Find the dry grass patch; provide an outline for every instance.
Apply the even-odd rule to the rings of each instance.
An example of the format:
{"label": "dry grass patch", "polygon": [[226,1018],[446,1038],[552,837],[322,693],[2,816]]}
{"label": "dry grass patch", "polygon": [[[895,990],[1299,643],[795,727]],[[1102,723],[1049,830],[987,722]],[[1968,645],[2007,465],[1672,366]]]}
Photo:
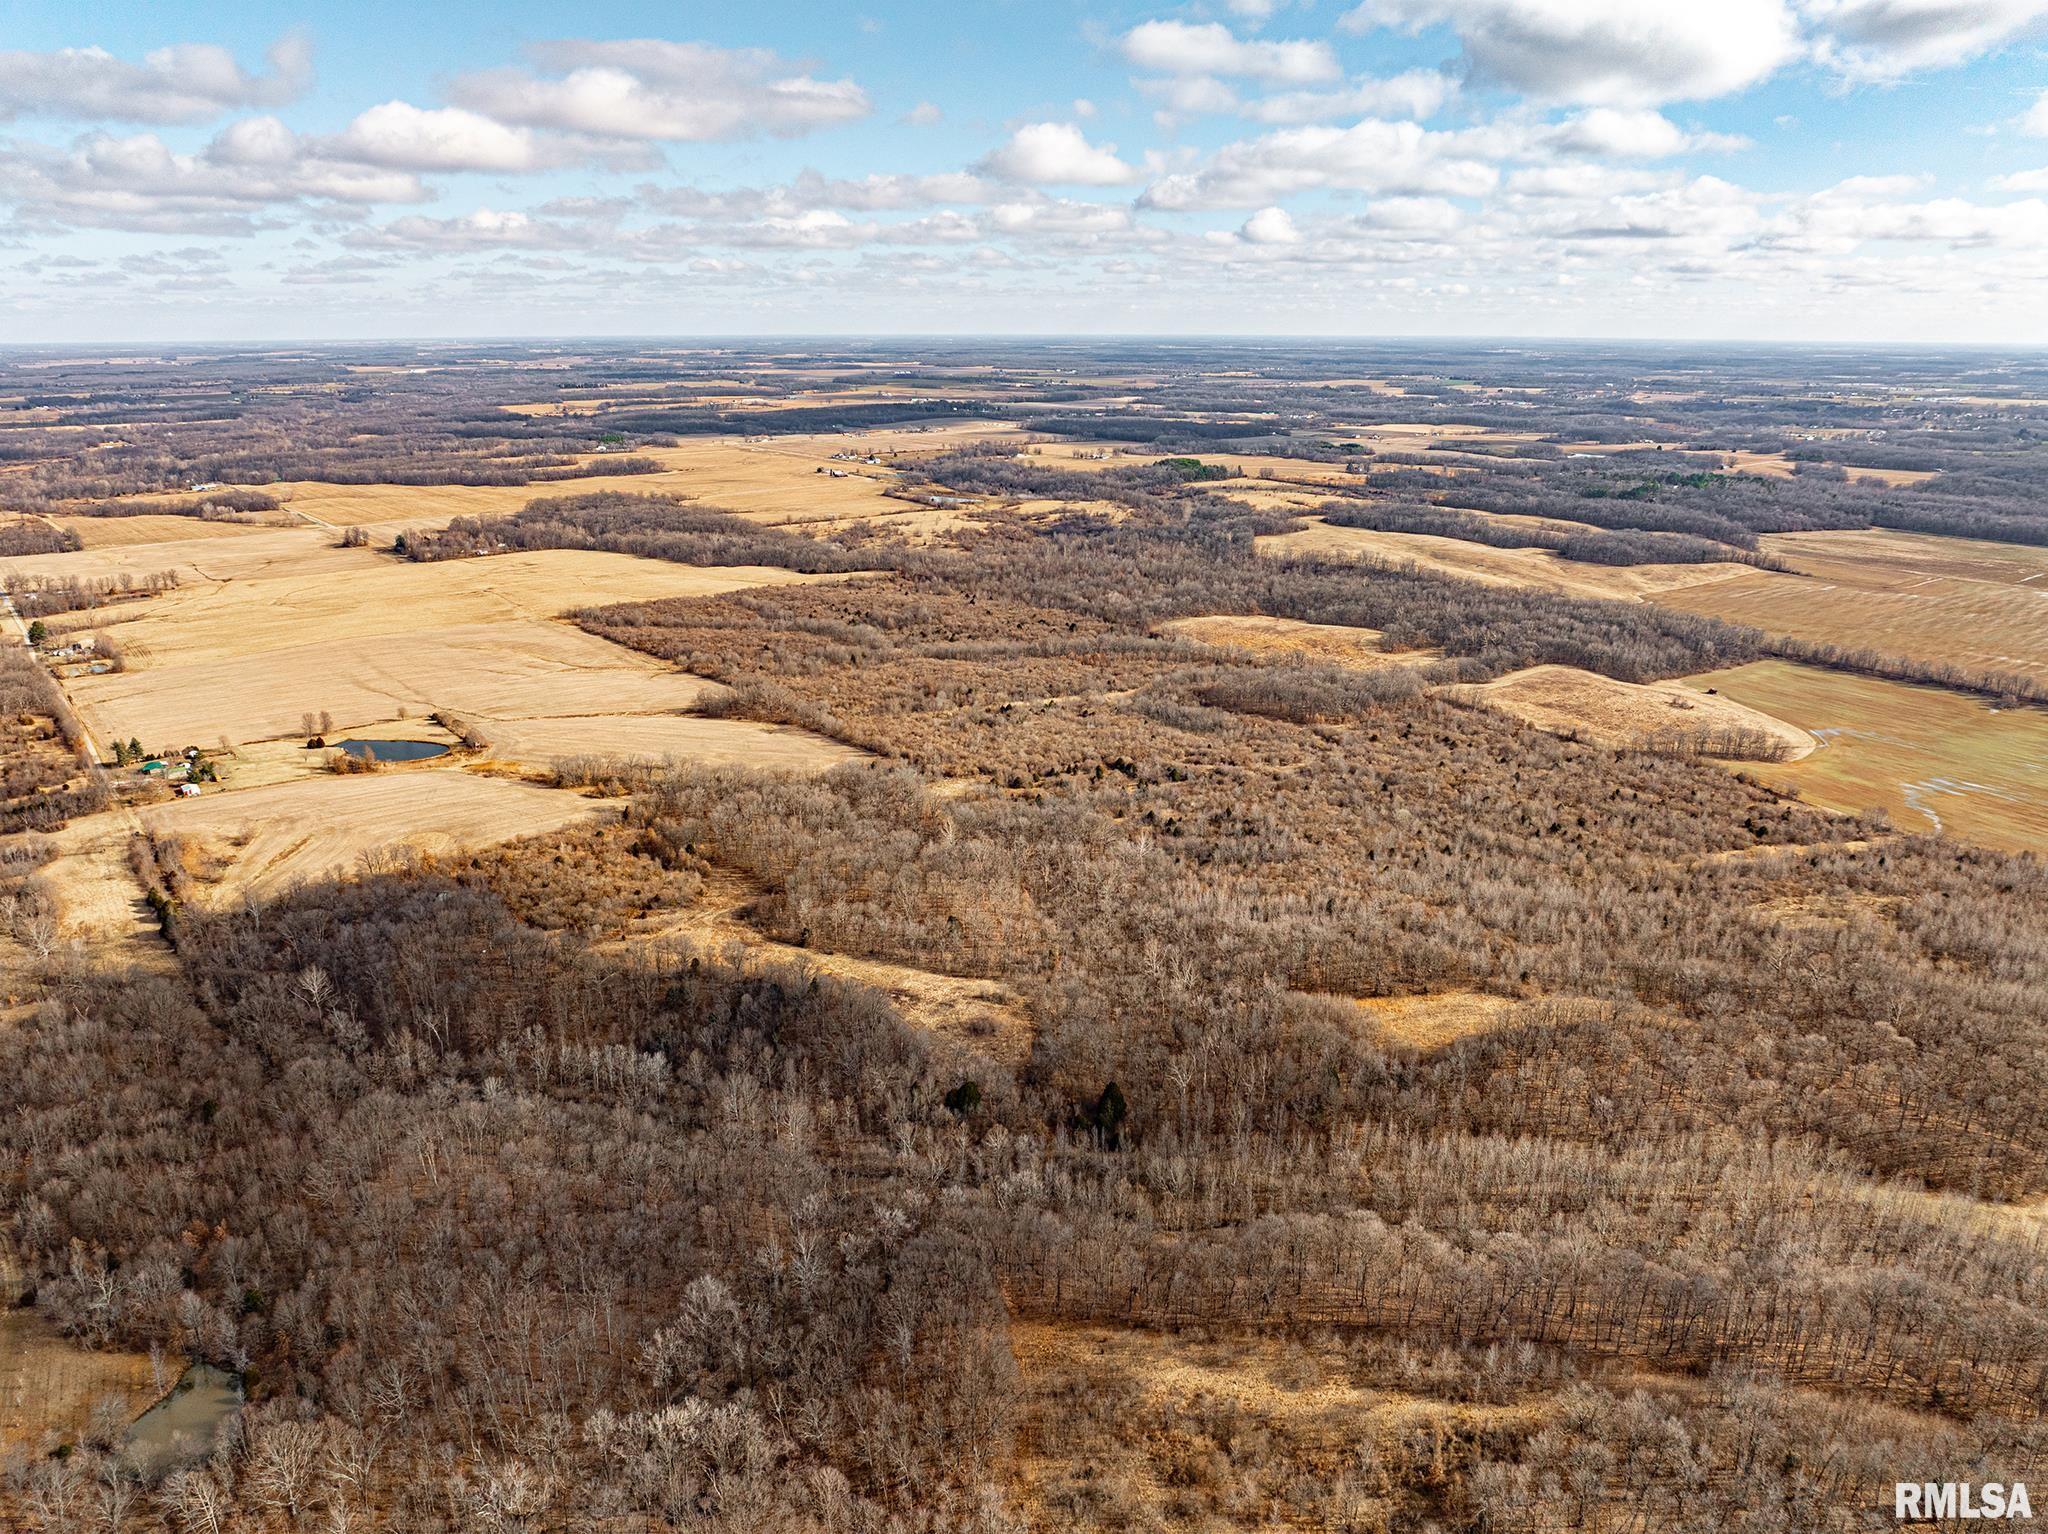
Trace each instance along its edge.
{"label": "dry grass patch", "polygon": [[130,811],[116,810],[77,819],[49,837],[54,856],[40,875],[57,900],[62,940],[70,949],[91,957],[96,967],[109,970],[133,965],[168,973],[176,967],[157,920],[144,899],[130,862],[129,846],[139,824]]}
{"label": "dry grass patch", "polygon": [[1354,626],[1315,624],[1289,619],[1260,616],[1220,615],[1171,620],[1158,626],[1157,633],[1260,655],[1300,655],[1353,667],[1369,669],[1433,658],[1438,653],[1432,650],[1389,652],[1381,648],[1382,634],[1378,630]]}
{"label": "dry grass patch", "polygon": [[1508,997],[1471,991],[1456,990],[1425,995],[1346,1000],[1366,1021],[1368,1029],[1379,1039],[1406,1047],[1427,1051],[1510,1025],[1518,1004]]}
{"label": "dry grass patch", "polygon": [[19,1447],[35,1453],[49,1440],[76,1443],[99,1412],[104,1428],[126,1424],[174,1381],[183,1368],[182,1360],[164,1359],[161,1378],[143,1354],[89,1351],[59,1333],[31,1310],[0,1309],[0,1449]]}
{"label": "dry grass patch", "polygon": [[1016,993],[999,981],[952,976],[885,961],[821,951],[769,939],[746,920],[746,912],[759,892],[734,872],[720,869],[712,873],[698,902],[679,916],[665,916],[635,935],[639,941],[655,940],[737,964],[792,966],[858,984],[884,994],[905,1021],[953,1044],[1017,1067],[1029,1056],[1035,1030]]}
{"label": "dry grass patch", "polygon": [[1545,664],[1511,673],[1486,684],[1445,689],[1451,696],[1503,711],[1531,725],[1566,738],[1586,740],[1613,749],[1634,748],[1692,738],[1723,744],[1707,753],[1751,760],[1795,761],[1813,752],[1817,743],[1812,735],[1758,710],[1680,682],[1628,683],[1575,667]]}
{"label": "dry grass patch", "polygon": [[1029,1529],[1155,1529],[1400,1528],[1403,1510],[1375,1470],[1383,1454],[1419,1433],[1442,1442],[1523,1436],[1543,1423],[1547,1399],[1512,1405],[1466,1404],[1366,1383],[1359,1365],[1339,1343],[1250,1335],[1204,1338],[1090,1326],[1013,1322],[1009,1332],[1023,1393],[1014,1476],[1017,1506]]}

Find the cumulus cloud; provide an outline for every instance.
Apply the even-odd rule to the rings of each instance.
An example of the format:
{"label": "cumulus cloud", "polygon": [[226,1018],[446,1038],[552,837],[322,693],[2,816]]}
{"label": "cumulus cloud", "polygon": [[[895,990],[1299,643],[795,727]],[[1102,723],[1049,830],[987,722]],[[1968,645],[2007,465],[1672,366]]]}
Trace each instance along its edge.
{"label": "cumulus cloud", "polygon": [[0,153],[0,196],[15,203],[18,215],[38,222],[191,233],[245,233],[252,229],[251,215],[269,206],[297,202],[364,204],[424,201],[428,193],[410,172],[337,160],[316,151],[273,117],[237,122],[197,153],[175,152],[152,132],[125,136],[92,134],[63,149],[15,145]]}
{"label": "cumulus cloud", "polygon": [[1687,131],[1655,111],[1643,109],[1594,108],[1561,122],[1543,136],[1545,147],[1565,154],[1624,159],[1659,159],[1690,152],[1728,152],[1748,147],[1749,141],[1738,136]]}
{"label": "cumulus cloud", "polygon": [[1246,220],[1239,232],[1241,237],[1250,243],[1264,245],[1291,244],[1299,242],[1301,236],[1291,215],[1282,207],[1270,206],[1254,214]]}
{"label": "cumulus cloud", "polygon": [[867,93],[853,80],[821,81],[763,49],[721,49],[702,44],[643,39],[626,41],[564,40],[537,44],[528,50],[539,70],[502,69],[457,78],[450,93],[456,104],[506,124],[610,139],[672,141],[730,140],[767,135],[787,137],[857,120],[871,111]]}
{"label": "cumulus cloud", "polygon": [[1240,39],[1222,24],[1156,20],[1139,24],[1124,35],[1120,45],[1125,58],[1138,68],[1172,76],[1242,76],[1275,83],[1307,85],[1338,79],[1342,71],[1329,43],[1319,40],[1273,41]]}
{"label": "cumulus cloud", "polygon": [[344,131],[329,142],[339,157],[391,168],[439,171],[527,171],[546,161],[531,130],[509,126],[463,108],[424,109],[396,99],[368,109],[357,116]]}
{"label": "cumulus cloud", "polygon": [[1890,80],[1918,70],[1948,68],[1983,54],[2023,34],[2039,31],[2048,20],[2048,0],[1804,0],[1804,10],[1818,32],[1813,49],[1818,60],[1853,79]]}
{"label": "cumulus cloud", "polygon": [[1955,197],[1912,200],[1906,195],[1920,184],[1910,177],[1851,178],[1803,200],[1785,213],[1768,238],[1773,245],[1837,254],[1874,241],[1936,244],[1956,249],[1993,248],[2037,251],[2048,247],[2048,203],[2037,197],[2001,204],[1982,204]]}
{"label": "cumulus cloud", "polygon": [[244,71],[229,50],[212,44],[178,44],[148,53],[141,64],[131,64],[96,46],[42,52],[0,51],[0,120],[29,116],[167,124],[189,124],[209,121],[231,110],[279,106],[301,95],[311,81],[311,49],[304,37],[292,33],[276,41],[266,53],[267,73]]}
{"label": "cumulus cloud", "polygon": [[1033,185],[1117,186],[1136,180],[1140,171],[1118,158],[1113,147],[1092,145],[1078,127],[1069,124],[1046,122],[1020,126],[1006,143],[980,161],[976,169],[999,179]]}
{"label": "cumulus cloud", "polygon": [[1259,207],[1302,192],[1327,188],[1373,192],[1479,196],[1491,191],[1499,178],[1493,166],[1462,152],[1458,136],[1426,130],[1416,123],[1366,120],[1347,128],[1315,127],[1286,130],[1225,146],[1196,170],[1164,177],[1143,193],[1142,206],[1170,211],[1204,208]]}
{"label": "cumulus cloud", "polygon": [[1796,20],[1784,0],[1721,0],[1710,7],[1671,0],[1364,0],[1342,20],[1347,29],[1360,32],[1386,27],[1412,32],[1443,24],[1458,36],[1467,67],[1478,77],[1547,102],[1636,106],[1723,95],[1759,82],[1801,54],[1802,45]]}
{"label": "cumulus cloud", "polygon": [[410,214],[376,229],[363,231],[351,236],[351,243],[364,247],[405,248],[455,253],[497,249],[573,248],[586,242],[572,224],[536,218],[520,210],[498,210],[486,207],[456,217],[438,218]]}

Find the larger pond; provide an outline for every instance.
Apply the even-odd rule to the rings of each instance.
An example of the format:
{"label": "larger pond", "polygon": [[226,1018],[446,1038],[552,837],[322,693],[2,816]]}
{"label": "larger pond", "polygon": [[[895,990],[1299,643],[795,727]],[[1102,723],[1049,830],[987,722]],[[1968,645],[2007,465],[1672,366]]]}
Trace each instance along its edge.
{"label": "larger pond", "polygon": [[131,1426],[123,1446],[124,1457],[144,1479],[154,1479],[209,1455],[222,1429],[244,1403],[240,1377],[209,1365],[197,1364],[185,1371],[169,1394],[142,1414]]}
{"label": "larger pond", "polygon": [[357,757],[366,757],[382,762],[408,762],[436,757],[448,753],[448,745],[428,741],[410,740],[345,740],[337,743],[342,751]]}

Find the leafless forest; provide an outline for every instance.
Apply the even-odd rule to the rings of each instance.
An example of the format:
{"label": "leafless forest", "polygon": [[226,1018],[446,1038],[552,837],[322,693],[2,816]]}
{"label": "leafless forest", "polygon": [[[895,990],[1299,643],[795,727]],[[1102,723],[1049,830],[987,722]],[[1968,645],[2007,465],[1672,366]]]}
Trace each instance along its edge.
{"label": "leafless forest", "polygon": [[[208,1363],[239,1378],[246,1402],[211,1448],[154,1477],[132,1469],[118,1412],[0,1456],[0,1525],[39,1533],[552,1530],[1021,1534],[1026,1530],[1842,1531],[1889,1528],[1893,1480],[2034,1480],[2048,1493],[2048,864],[1818,805],[1705,729],[1616,750],[1473,703],[1465,687],[1547,664],[1640,684],[1780,657],[2038,704],[2039,674],[1793,637],[1656,602],[1507,584],[1273,541],[1318,526],[1540,554],[1588,582],[1711,562],[1795,580],[1771,534],[1879,529],[2030,547],[2048,540],[2048,373],[2038,360],[1936,355],[1678,357],[1652,351],[1039,347],[676,356],[647,349],[198,355],[171,369],[8,364],[0,555],[59,556],[78,517],[277,518],[268,484],[533,487],[510,511],[391,519],[346,552],[394,568],[567,549],[818,577],[717,595],[586,601],[564,626],[716,684],[701,713],[827,736],[866,755],[812,776],[593,752],[535,777],[594,816],[484,848],[393,851],[289,889],[222,896],[213,852],[138,822],[126,844],[160,957],[130,966],[60,939],[59,839],[118,810],[58,678],[9,631],[0,660],[0,1279],[68,1347]],[[956,513],[909,538],[882,520],[821,530],[641,480],[692,439],[806,437],[969,423],[881,467],[903,507]],[[182,587],[141,555],[117,574],[6,573],[12,607],[98,629]],[[1373,634],[1373,663],[1211,644],[1174,626],[1221,614]],[[875,976],[980,988],[981,1010],[941,1029]],[[1484,1022],[1419,1032],[1397,1021],[1454,1007]]]}

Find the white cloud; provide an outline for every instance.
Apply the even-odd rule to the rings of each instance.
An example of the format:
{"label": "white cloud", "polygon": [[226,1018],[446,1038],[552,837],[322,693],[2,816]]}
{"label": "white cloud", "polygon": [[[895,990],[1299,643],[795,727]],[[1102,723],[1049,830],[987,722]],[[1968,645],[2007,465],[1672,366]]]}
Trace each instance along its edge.
{"label": "white cloud", "polygon": [[1457,135],[1433,132],[1417,124],[1366,120],[1347,128],[1314,127],[1286,130],[1225,146],[1197,171],[1164,177],[1143,194],[1141,205],[1169,211],[1224,207],[1259,207],[1304,191],[1331,188],[1377,192],[1480,196],[1493,189],[1499,176],[1491,165],[1463,153]]}
{"label": "white cloud", "polygon": [[2048,137],[2048,90],[2043,90],[2024,114],[2018,119],[2017,126],[2020,131],[2031,136]]}
{"label": "white cloud", "polygon": [[1268,96],[1243,104],[1243,114],[1260,122],[1289,125],[1311,123],[1358,116],[1426,118],[1438,112],[1454,92],[1456,84],[1439,71],[1417,69],[1387,78],[1361,78],[1332,90],[1290,92]]}
{"label": "white cloud", "polygon": [[894,210],[946,203],[987,203],[1004,196],[989,180],[963,171],[920,176],[874,174],[858,179],[827,179],[812,170],[798,174],[790,189],[792,198],[800,204],[870,211]]}
{"label": "white cloud", "polygon": [[1813,48],[1817,59],[1852,79],[1890,80],[1917,70],[1948,68],[1985,53],[2048,21],[2048,0],[1803,0],[1803,9],[1819,32]]}
{"label": "white cloud", "polygon": [[899,119],[903,124],[913,126],[934,126],[941,122],[944,116],[943,111],[934,103],[927,101],[921,101]]}
{"label": "white cloud", "polygon": [[1113,146],[1091,145],[1079,129],[1071,124],[1045,122],[1018,127],[1008,142],[979,162],[978,170],[1005,180],[1035,185],[1074,185],[1107,186],[1128,184],[1137,178],[1139,170],[1117,158]]}
{"label": "white cloud", "polygon": [[712,141],[769,135],[792,136],[859,119],[871,110],[866,92],[852,80],[820,81],[762,49],[727,50],[699,44],[646,39],[625,41],[566,40],[539,44],[528,50],[542,69],[559,73],[561,78],[544,78],[528,70],[504,69],[460,77],[449,92],[457,104],[508,124],[621,140]]}
{"label": "white cloud", "polygon": [[1134,82],[1141,92],[1160,103],[1154,119],[1163,127],[1170,129],[1186,118],[1237,112],[1244,106],[1234,87],[1212,76],[1196,75],[1155,79],[1141,79]]}
{"label": "white cloud", "polygon": [[1320,40],[1280,41],[1241,40],[1222,24],[1154,20],[1135,26],[1121,40],[1124,57],[1140,69],[1176,76],[1229,75],[1249,77],[1277,83],[1307,85],[1337,79],[1342,71],[1329,44]]}
{"label": "white cloud", "polygon": [[1301,237],[1292,217],[1286,210],[1277,206],[1268,206],[1247,219],[1239,232],[1242,238],[1251,243],[1265,245],[1297,243]]}
{"label": "white cloud", "polygon": [[1563,153],[1604,158],[1659,159],[1689,152],[1728,152],[1748,147],[1748,141],[1737,136],[1686,131],[1652,109],[1593,108],[1563,122],[1543,137],[1547,147]]}
{"label": "white cloud", "polygon": [[1995,190],[2018,193],[2037,192],[2048,192],[2048,166],[2034,170],[2014,173],[1993,178],[1991,185]]}
{"label": "white cloud", "polygon": [[364,246],[464,252],[487,249],[524,248],[568,248],[584,243],[576,230],[564,225],[534,218],[521,210],[497,210],[486,207],[458,217],[439,219],[416,215],[399,218],[384,226],[352,236],[350,242]]}
{"label": "white cloud", "polygon": [[247,233],[252,215],[270,206],[299,202],[363,204],[424,201],[427,193],[414,174],[339,160],[324,155],[271,117],[234,123],[198,153],[175,152],[152,132],[125,136],[89,134],[65,150],[18,145],[0,153],[0,197],[15,204],[17,215],[40,222],[176,232]]}
{"label": "white cloud", "polygon": [[275,42],[266,54],[269,72],[255,75],[243,69],[227,49],[211,44],[178,44],[149,53],[140,65],[130,64],[95,46],[44,53],[0,51],[0,120],[26,115],[163,124],[203,123],[232,110],[276,106],[297,98],[311,82],[310,47],[302,36],[291,34]]}
{"label": "white cloud", "polygon": [[1905,201],[1902,195],[1919,184],[1908,177],[1851,178],[1808,198],[1789,211],[1772,234],[1775,243],[1791,248],[1837,254],[1876,240],[1935,244],[1955,248],[1990,248],[2037,251],[2048,247],[2048,203],[2037,197],[1998,205],[1979,204],[1955,197]]}
{"label": "white cloud", "polygon": [[1388,27],[1414,32],[1442,24],[1458,35],[1467,64],[1476,75],[1541,100],[1599,105],[1649,105],[1664,101],[1715,97],[1754,85],[1800,54],[1798,27],[1784,0],[1719,0],[1711,6],[1683,0],[1364,0],[1342,20],[1351,31]]}
{"label": "white cloud", "polygon": [[367,109],[329,143],[336,156],[383,167],[429,171],[523,171],[533,169],[546,161],[531,130],[510,126],[462,108],[423,109],[395,99]]}

